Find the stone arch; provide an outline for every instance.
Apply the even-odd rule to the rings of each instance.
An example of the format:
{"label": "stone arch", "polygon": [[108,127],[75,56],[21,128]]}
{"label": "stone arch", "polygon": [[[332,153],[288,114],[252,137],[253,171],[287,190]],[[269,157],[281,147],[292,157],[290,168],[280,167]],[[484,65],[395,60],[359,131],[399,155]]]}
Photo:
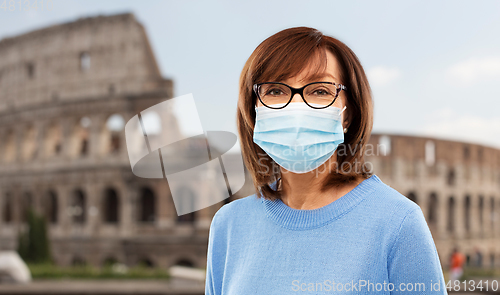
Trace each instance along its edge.
{"label": "stone arch", "polygon": [[73,223],[82,224],[86,223],[86,210],[86,196],[84,192],[80,189],[77,189],[73,191],[71,206],[72,219]]}
{"label": "stone arch", "polygon": [[143,187],[140,189],[139,200],[139,207],[138,205],[139,213],[139,222],[154,222],[156,219],[156,197],[152,189],[148,187]]}
{"label": "stone arch", "polygon": [[186,258],[180,258],[173,264],[179,266],[191,267],[195,267],[195,263],[190,259]]}
{"label": "stone arch", "polygon": [[72,258],[71,263],[71,265],[74,266],[85,266],[87,264],[86,259],[78,255],[76,255]]}
{"label": "stone arch", "polygon": [[90,118],[86,116],[82,116],[74,125],[72,129],[71,139],[71,145],[70,154],[75,157],[84,156],[89,155],[89,150],[90,130],[89,128],[91,123],[92,123]]}
{"label": "stone arch", "polygon": [[123,148],[122,143],[122,139],[125,122],[123,117],[120,113],[116,113],[109,116],[108,117],[103,124],[100,133],[100,148],[99,148],[101,155],[111,154],[115,154],[120,152]]}
{"label": "stone arch", "polygon": [[495,216],[494,222],[496,222],[495,227],[494,227],[496,231],[500,233],[500,199],[496,199],[496,202],[494,203],[498,204],[495,206]]}
{"label": "stone arch", "polygon": [[43,207],[44,207],[44,212],[46,219],[49,223],[56,224],[58,221],[58,210],[59,212],[58,198],[57,193],[53,190],[49,190],[45,195]]}
{"label": "stone arch", "polygon": [[22,194],[22,198],[20,200],[20,221],[23,222],[27,222],[28,220],[28,212],[29,210],[32,206],[33,202],[33,198],[31,192],[27,191],[26,191]]}
{"label": "stone arch", "polygon": [[447,231],[451,233],[453,233],[455,230],[455,219],[456,209],[455,200],[453,196],[451,196],[448,198],[447,219]]}
{"label": "stone arch", "polygon": [[436,150],[434,141],[431,140],[427,140],[425,143],[425,162],[427,166],[431,166],[435,164],[436,153],[435,149]]}
{"label": "stone arch", "polygon": [[490,199],[490,212],[489,216],[490,224],[491,231],[493,231],[494,228],[495,214],[496,207],[495,200],[494,196],[491,196]]}
{"label": "stone arch", "polygon": [[433,225],[437,224],[438,205],[438,198],[436,193],[434,192],[432,192],[429,197],[428,210],[428,222]]}
{"label": "stone arch", "polygon": [[46,133],[45,140],[45,156],[47,157],[51,157],[60,154],[62,150],[62,129],[60,124],[61,123],[53,121],[49,126]]}
{"label": "stone arch", "polygon": [[115,189],[110,187],[105,189],[104,193],[103,204],[103,214],[104,222],[109,223],[118,223],[119,221],[119,211],[120,203],[118,195]]}
{"label": "stone arch", "polygon": [[103,259],[102,264],[100,264],[104,267],[111,266],[119,262],[115,257],[116,256],[110,255]]}
{"label": "stone arch", "polygon": [[478,204],[478,219],[479,231],[481,232],[483,231],[484,219],[484,207],[485,199],[483,195],[479,195]]}
{"label": "stone arch", "polygon": [[185,187],[181,187],[178,191],[176,195],[179,201],[177,205],[179,207],[179,211],[184,212],[190,212],[185,214],[177,216],[177,223],[191,223],[195,222],[196,218],[195,205],[195,196],[191,189]]}
{"label": "stone arch", "polygon": [[26,70],[27,76],[30,80],[31,79],[35,78],[35,66],[33,62],[29,62],[27,63],[26,64]]}
{"label": "stone arch", "polygon": [[447,183],[449,186],[453,186],[455,184],[456,180],[455,169],[450,167],[447,173]]}
{"label": "stone arch", "polygon": [[466,195],[464,201],[464,222],[465,229],[468,233],[470,231],[471,227],[471,197],[468,195]]}
{"label": "stone arch", "polygon": [[417,201],[418,201],[416,193],[412,191],[410,191],[407,196],[407,198],[417,204],[418,204]]}
{"label": "stone arch", "polygon": [[15,161],[16,157],[17,148],[16,147],[15,132],[13,129],[9,129],[6,136],[4,149],[3,154],[4,152],[4,161],[9,163]]}
{"label": "stone arch", "polygon": [[148,257],[142,257],[142,258],[138,260],[137,265],[149,268],[154,268],[155,266],[155,262],[154,264],[153,260]]}
{"label": "stone arch", "polygon": [[10,192],[6,192],[4,195],[3,206],[3,211],[2,218],[4,223],[11,223],[13,220],[12,212],[13,207],[13,203],[11,194]]}
{"label": "stone arch", "polygon": [[392,138],[387,135],[383,135],[379,137],[379,140],[377,146],[377,155],[387,156],[391,154],[392,147],[392,143],[391,139]]}
{"label": "stone arch", "polygon": [[80,62],[80,70],[83,71],[87,71],[90,69],[91,63],[91,59],[90,54],[86,51],[82,51],[79,56]]}
{"label": "stone arch", "polygon": [[463,156],[464,160],[469,160],[470,158],[470,149],[468,145],[464,145],[463,148]]}
{"label": "stone arch", "polygon": [[35,156],[36,149],[37,145],[36,144],[35,131],[35,127],[33,123],[30,123],[25,129],[24,131],[22,145],[22,156],[24,161],[28,161],[33,159]]}

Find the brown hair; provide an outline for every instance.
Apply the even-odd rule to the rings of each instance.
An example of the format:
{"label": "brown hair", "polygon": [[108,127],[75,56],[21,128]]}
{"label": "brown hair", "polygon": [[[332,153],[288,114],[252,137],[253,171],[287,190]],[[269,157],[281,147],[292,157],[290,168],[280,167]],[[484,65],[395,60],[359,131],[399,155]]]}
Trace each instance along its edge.
{"label": "brown hair", "polygon": [[[326,50],[330,50],[338,61],[340,68],[340,79],[347,89],[344,93],[346,97],[347,113],[350,123],[348,131],[344,136],[344,143],[340,144],[336,150],[337,162],[342,169],[330,172],[322,186],[322,191],[363,178],[368,178],[372,175],[371,171],[366,171],[366,166],[364,162],[364,148],[369,139],[373,123],[373,104],[371,91],[367,78],[359,60],[352,50],[340,41],[332,37],[324,35],[316,29],[305,27],[296,27],[283,30],[271,36],[262,42],[253,52],[243,67],[239,83],[239,98],[237,112],[237,125],[243,157],[247,168],[251,174],[256,192],[260,198],[260,191],[264,197],[271,200],[281,198],[281,191],[270,187],[271,183],[279,179],[282,173],[268,167],[275,167],[275,163],[258,145],[253,142],[253,133],[255,122],[255,108],[257,98],[252,89],[253,84],[268,81],[278,81],[293,77],[302,72],[311,62],[318,61],[314,65],[314,70],[307,78],[315,78],[326,69]],[[359,169],[346,171],[345,167],[354,165]],[[344,152],[344,156],[339,150]]]}

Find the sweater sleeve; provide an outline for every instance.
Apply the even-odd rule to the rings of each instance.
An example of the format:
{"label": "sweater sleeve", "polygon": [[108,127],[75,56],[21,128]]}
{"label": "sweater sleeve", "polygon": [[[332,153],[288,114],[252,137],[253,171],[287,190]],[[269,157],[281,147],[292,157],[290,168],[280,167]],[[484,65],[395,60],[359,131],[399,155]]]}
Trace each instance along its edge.
{"label": "sweater sleeve", "polygon": [[223,250],[215,246],[220,238],[217,234],[218,230],[217,225],[217,218],[219,210],[214,216],[210,225],[209,234],[207,256],[206,276],[205,285],[205,295],[217,295],[221,294],[222,278],[222,273],[219,267],[224,264],[222,264],[221,259],[224,259],[219,251]]}
{"label": "sweater sleeve", "polygon": [[392,283],[393,289],[390,294],[447,294],[443,273],[437,250],[430,231],[420,207],[413,210],[406,215],[401,224],[394,243],[388,255],[388,267],[389,283]]}

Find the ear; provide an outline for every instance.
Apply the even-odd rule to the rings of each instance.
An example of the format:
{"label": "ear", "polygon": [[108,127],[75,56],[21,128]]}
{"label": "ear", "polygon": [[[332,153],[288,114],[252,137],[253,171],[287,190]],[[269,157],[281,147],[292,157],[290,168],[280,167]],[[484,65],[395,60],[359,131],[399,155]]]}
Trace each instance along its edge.
{"label": "ear", "polygon": [[342,121],[343,128],[349,128],[349,127],[351,120],[350,121],[351,114],[349,106],[348,105],[345,111],[344,111],[342,115],[343,115],[343,123]]}
{"label": "ear", "polygon": [[346,113],[343,120],[343,127],[348,128],[349,126],[349,121],[350,121]]}

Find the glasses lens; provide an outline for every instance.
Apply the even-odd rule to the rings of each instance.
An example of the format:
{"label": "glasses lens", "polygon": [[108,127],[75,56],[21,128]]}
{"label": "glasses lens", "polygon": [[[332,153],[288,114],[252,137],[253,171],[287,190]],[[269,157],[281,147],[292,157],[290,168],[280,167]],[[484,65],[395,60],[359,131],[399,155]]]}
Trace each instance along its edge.
{"label": "glasses lens", "polygon": [[317,83],[307,86],[304,90],[304,97],[307,103],[321,105],[325,106],[331,104],[335,99],[337,95],[337,90],[336,85],[325,83]]}
{"label": "glasses lens", "polygon": [[290,88],[284,85],[275,83],[264,84],[260,85],[259,90],[259,96],[263,104],[270,107],[277,108],[284,106],[289,100],[291,96],[291,92]]}

